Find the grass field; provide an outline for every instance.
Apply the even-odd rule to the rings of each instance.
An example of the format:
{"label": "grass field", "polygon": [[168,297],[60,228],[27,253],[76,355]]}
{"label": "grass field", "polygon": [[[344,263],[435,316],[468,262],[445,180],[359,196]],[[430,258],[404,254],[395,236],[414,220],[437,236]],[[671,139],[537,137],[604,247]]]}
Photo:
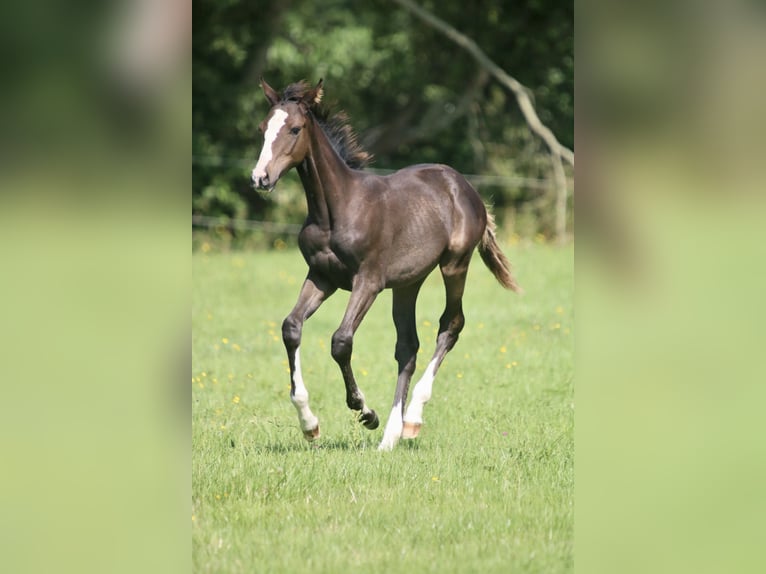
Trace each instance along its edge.
{"label": "grass field", "polygon": [[[305,325],[301,350],[304,379],[310,393],[312,409],[321,421],[322,439],[311,445],[303,439],[289,395],[289,376],[279,325],[294,303],[307,267],[297,251],[193,255],[193,402],[192,531],[194,572],[270,573],[407,572],[572,572],[573,564],[574,393],[573,388],[573,249],[534,244],[505,248],[526,294],[520,297],[502,289],[476,256],[471,266],[464,302],[466,328],[438,374],[419,439],[401,442],[392,453],[376,451],[391,406],[396,377],[390,291],[382,292],[355,337],[353,366],[368,403],[382,418],[376,431],[365,430],[346,407],[343,382],[329,352],[329,341],[341,318],[349,294],[338,291]],[[415,381],[430,360],[444,297],[438,271],[427,280],[419,297],[417,313],[421,349]]]}

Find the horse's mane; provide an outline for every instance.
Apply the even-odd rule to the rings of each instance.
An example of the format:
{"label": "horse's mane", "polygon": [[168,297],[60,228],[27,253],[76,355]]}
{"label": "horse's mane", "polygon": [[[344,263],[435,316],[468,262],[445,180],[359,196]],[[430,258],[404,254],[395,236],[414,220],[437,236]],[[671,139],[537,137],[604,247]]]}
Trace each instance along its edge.
{"label": "horse's mane", "polygon": [[[349,116],[343,111],[333,112],[328,106],[317,103],[311,107],[311,112],[314,116],[335,150],[348,166],[354,169],[361,169],[367,166],[372,160],[373,156],[365,150],[358,141],[357,135],[349,123]],[[281,97],[281,102],[294,101],[299,101],[311,90],[311,86],[304,80],[286,86]]]}

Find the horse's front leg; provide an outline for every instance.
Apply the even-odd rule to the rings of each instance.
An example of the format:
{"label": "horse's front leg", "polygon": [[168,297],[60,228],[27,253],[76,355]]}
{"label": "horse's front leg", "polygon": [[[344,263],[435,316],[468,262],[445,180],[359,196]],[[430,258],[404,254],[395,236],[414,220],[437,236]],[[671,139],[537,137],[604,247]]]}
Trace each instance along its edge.
{"label": "horse's front leg", "polygon": [[379,420],[377,414],[366,405],[364,395],[358,387],[351,366],[351,360],[353,344],[353,337],[362,320],[374,301],[377,295],[382,289],[377,282],[358,280],[354,284],[347,308],[340,326],[333,335],[332,340],[331,352],[334,359],[339,365],[345,384],[347,405],[350,409],[360,411],[360,419],[365,427],[372,430],[379,426]]}
{"label": "horse's front leg", "polygon": [[319,437],[320,433],[318,418],[309,409],[309,395],[303,380],[300,359],[300,346],[303,323],[315,312],[324,300],[334,293],[335,288],[325,282],[320,278],[309,273],[304,283],[294,308],[284,321],[282,325],[283,340],[287,352],[291,379],[291,400],[297,411],[301,429],[306,439],[311,441]]}

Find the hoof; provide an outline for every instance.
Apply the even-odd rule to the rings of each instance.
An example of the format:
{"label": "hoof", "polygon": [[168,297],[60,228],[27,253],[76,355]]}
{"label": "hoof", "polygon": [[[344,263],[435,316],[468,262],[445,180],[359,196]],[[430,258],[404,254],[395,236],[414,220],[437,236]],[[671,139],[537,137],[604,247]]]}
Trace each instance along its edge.
{"label": "hoof", "polygon": [[378,428],[379,424],[379,419],[377,415],[374,410],[369,411],[360,415],[360,420],[367,429],[372,430]]}
{"label": "hoof", "polygon": [[311,442],[320,437],[320,428],[318,424],[314,429],[308,430],[304,430],[303,433],[304,437],[307,441]]}
{"label": "hoof", "polygon": [[402,438],[407,439],[413,439],[417,437],[420,431],[422,424],[418,423],[407,422],[405,421],[403,425]]}

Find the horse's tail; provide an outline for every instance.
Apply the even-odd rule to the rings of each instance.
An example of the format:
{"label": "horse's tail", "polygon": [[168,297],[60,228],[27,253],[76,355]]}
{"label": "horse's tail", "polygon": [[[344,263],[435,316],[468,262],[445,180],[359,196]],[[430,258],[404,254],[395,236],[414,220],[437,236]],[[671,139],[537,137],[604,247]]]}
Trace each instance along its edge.
{"label": "horse's tail", "polygon": [[487,210],[487,224],[480,242],[478,246],[479,253],[485,264],[491,271],[500,284],[504,287],[518,293],[522,292],[521,288],[516,282],[511,272],[511,265],[497,243],[495,235],[496,226],[493,215]]}

